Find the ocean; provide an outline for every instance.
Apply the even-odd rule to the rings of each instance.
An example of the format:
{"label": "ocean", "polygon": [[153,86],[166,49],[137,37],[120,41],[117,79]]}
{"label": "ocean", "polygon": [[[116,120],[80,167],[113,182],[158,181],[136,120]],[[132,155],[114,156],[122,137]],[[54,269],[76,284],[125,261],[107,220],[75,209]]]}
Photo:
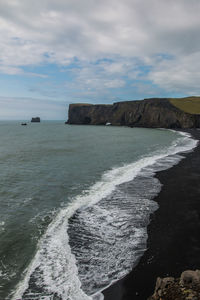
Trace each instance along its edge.
{"label": "ocean", "polygon": [[66,125],[61,121],[46,121],[39,123],[30,123],[26,126],[21,126],[20,122],[2,121],[0,125],[0,280],[0,300],[36,299],[41,300],[96,300],[103,299],[101,291],[112,283],[126,275],[137,263],[146,248],[147,234],[147,227],[150,216],[158,207],[157,203],[152,199],[159,193],[162,184],[154,177],[155,172],[169,168],[178,163],[183,157],[183,153],[189,151],[195,147],[197,142],[188,134],[170,130],[156,129],[132,128],[108,126],[86,126]]}

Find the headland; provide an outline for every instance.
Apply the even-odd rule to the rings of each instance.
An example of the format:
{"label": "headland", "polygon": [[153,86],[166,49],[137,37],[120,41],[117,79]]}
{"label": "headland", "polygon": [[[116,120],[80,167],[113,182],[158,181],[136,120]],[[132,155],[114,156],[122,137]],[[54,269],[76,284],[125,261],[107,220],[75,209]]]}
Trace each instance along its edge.
{"label": "headland", "polygon": [[185,98],[155,98],[133,101],[116,102],[116,103],[110,105],[100,104],[92,105],[94,104],[77,103],[69,105],[68,118],[67,124],[92,125],[104,125],[109,124],[117,126],[143,127],[150,128],[196,128],[200,127],[200,97],[189,97]]}

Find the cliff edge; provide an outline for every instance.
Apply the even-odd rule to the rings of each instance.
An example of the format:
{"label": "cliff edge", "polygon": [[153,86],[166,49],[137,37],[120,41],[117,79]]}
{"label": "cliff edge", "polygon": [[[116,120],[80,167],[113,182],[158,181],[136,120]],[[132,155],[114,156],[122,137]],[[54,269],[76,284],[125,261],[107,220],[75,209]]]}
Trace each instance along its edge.
{"label": "cliff edge", "polygon": [[[141,100],[120,102],[108,105],[76,104],[70,104],[68,114],[68,124],[91,125],[104,125],[109,122],[113,125],[121,125],[135,127],[164,128],[195,128],[200,127],[200,97],[189,97],[187,98],[174,99],[166,98],[154,98]],[[189,112],[188,106],[193,113]]]}

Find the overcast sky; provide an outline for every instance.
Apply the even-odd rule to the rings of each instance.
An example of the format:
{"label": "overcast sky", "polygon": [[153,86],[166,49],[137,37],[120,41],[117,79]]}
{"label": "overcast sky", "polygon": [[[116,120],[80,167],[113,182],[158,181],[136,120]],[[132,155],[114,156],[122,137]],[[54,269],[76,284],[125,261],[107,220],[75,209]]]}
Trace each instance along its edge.
{"label": "overcast sky", "polygon": [[200,95],[200,0],[38,0],[0,0],[0,119],[28,119],[35,115],[39,115],[44,119],[67,119],[67,105],[74,102],[107,103],[124,100],[141,99],[147,97],[165,97],[195,95]]}

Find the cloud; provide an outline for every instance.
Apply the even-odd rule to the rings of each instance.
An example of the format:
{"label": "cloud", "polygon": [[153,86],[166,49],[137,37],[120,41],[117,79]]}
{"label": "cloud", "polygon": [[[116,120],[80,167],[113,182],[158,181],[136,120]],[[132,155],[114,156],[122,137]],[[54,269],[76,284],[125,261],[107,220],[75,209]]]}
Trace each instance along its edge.
{"label": "cloud", "polygon": [[[123,0],[103,0],[99,1],[83,0],[44,0],[38,1],[36,6],[32,0],[1,0],[0,5],[0,72],[6,74],[27,75],[28,71],[24,72],[24,68],[39,66],[44,68],[50,64],[55,64],[61,67],[70,68],[66,74],[72,76],[74,80],[68,80],[68,76],[62,88],[73,100],[77,95],[94,98],[106,97],[110,99],[114,96],[118,96],[119,89],[125,90],[137,85],[142,97],[142,86],[146,92],[150,94],[162,91],[183,92],[187,94],[200,92],[198,85],[199,76],[200,41],[199,36],[200,20],[199,16],[200,6],[199,0]],[[47,76],[36,72],[30,71],[30,76]],[[39,88],[42,94],[48,93],[46,86]]]}
{"label": "cloud", "polygon": [[[42,0],[35,5],[32,1],[22,0],[2,0],[0,4],[1,42],[4,49],[1,53],[2,61],[18,65],[34,64],[44,62],[45,60],[62,64],[66,64],[74,57],[81,59],[93,59],[100,57],[117,55],[130,57],[148,55],[154,54],[159,52],[182,53],[187,53],[197,49],[200,45],[199,34],[198,30],[200,25],[199,12],[200,4],[198,0],[193,0],[189,1],[185,0],[168,1],[162,0],[124,0],[123,2],[119,0],[85,1],[76,0],[60,1],[51,0],[47,1]],[[45,57],[46,52],[49,58]]]}
{"label": "cloud", "polygon": [[158,86],[162,87],[166,90],[172,90],[179,93],[184,93],[190,95],[199,95],[200,89],[199,90],[200,74],[200,52],[196,52],[186,56],[181,56],[171,60],[163,61],[155,65],[151,73],[148,74],[148,79]]}

